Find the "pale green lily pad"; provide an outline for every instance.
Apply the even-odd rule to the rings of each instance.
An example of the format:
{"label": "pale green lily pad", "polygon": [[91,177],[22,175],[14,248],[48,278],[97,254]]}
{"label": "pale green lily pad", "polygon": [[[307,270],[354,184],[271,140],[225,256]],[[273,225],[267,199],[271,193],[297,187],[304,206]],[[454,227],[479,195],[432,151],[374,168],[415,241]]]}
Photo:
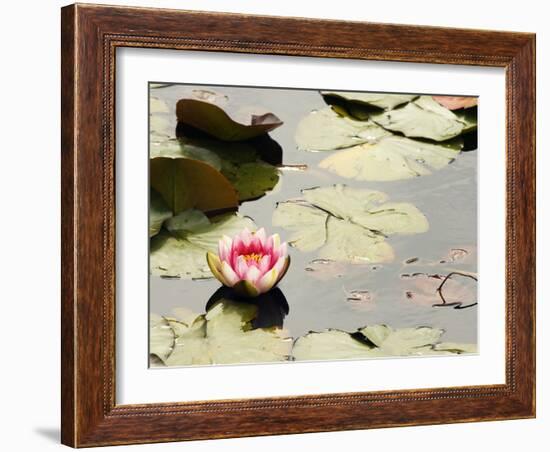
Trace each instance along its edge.
{"label": "pale green lily pad", "polygon": [[[282,328],[261,328],[253,329],[251,321],[256,317],[258,307],[253,304],[231,301],[233,300],[221,299],[204,315],[196,316],[192,322],[174,318],[167,318],[166,321],[173,325],[174,343],[170,353],[159,356],[166,366],[204,365],[209,364],[227,364],[287,361],[292,349],[292,339]],[[150,342],[158,342],[156,331],[151,330]]]}
{"label": "pale green lily pad", "polygon": [[445,145],[416,140],[398,136],[387,136],[372,144],[364,144],[334,153],[320,162],[319,167],[330,171],[340,176],[361,181],[390,181],[408,179],[431,174],[435,170],[439,170],[453,161],[460,151]]}
{"label": "pale green lily pad", "polygon": [[402,133],[408,137],[426,138],[436,141],[444,141],[455,137],[463,133],[466,124],[452,112],[439,104],[430,96],[422,96],[400,108],[370,115],[370,119],[379,125],[389,130]]}
{"label": "pale green lily pad", "polygon": [[294,360],[355,359],[400,356],[445,355],[452,354],[475,353],[477,349],[476,344],[439,343],[444,330],[428,327],[394,329],[385,325],[375,325],[362,328],[353,333],[330,329],[322,332],[312,332],[296,340],[293,351]]}
{"label": "pale green lily pad", "polygon": [[359,359],[367,357],[376,356],[374,349],[364,342],[357,339],[347,332],[333,329],[329,329],[322,332],[311,332],[297,339],[293,349],[293,356],[296,361],[306,360],[319,361],[323,360],[346,359]]}
{"label": "pale green lily pad", "polygon": [[344,185],[327,186],[302,191],[304,199],[282,202],[277,205],[273,215],[273,225],[283,228],[291,232],[289,241],[290,245],[306,252],[317,250],[320,258],[341,261],[359,263],[387,262],[394,259],[392,247],[385,241],[386,237],[393,234],[413,234],[426,232],[429,228],[428,219],[411,203],[387,203],[387,196],[383,193],[371,190],[351,188]]}
{"label": "pale green lily pad", "polygon": [[157,357],[161,360],[164,361],[171,353],[175,344],[175,337],[174,332],[169,323],[165,318],[152,314],[149,319],[150,336],[149,337],[149,354]]}
{"label": "pale green lily pad", "polygon": [[439,341],[444,331],[440,329],[425,327],[394,329],[386,325],[375,325],[365,327],[359,330],[364,336],[385,354],[390,355],[407,355],[421,353],[424,347],[430,347]]}
{"label": "pale green lily pad", "polygon": [[212,103],[194,99],[180,99],[176,105],[176,113],[178,121],[196,128],[212,136],[224,141],[244,141],[271,131],[282,125],[282,121],[275,115],[271,113],[267,113],[259,115],[250,114],[247,123],[238,122],[232,119],[222,108]]}
{"label": "pale green lily pad", "polygon": [[325,109],[314,111],[303,118],[298,125],[295,136],[295,140],[300,150],[317,151],[326,151],[346,148],[369,142],[375,142],[384,136],[392,134],[371,121],[360,121],[350,118],[341,116],[335,112],[332,108],[328,107]]}
{"label": "pale green lily pad", "polygon": [[156,235],[160,230],[164,221],[172,217],[172,212],[159,194],[152,189],[150,192],[149,219],[149,237]]}
{"label": "pale green lily pad", "polygon": [[256,226],[250,218],[240,216],[236,214],[229,214],[214,218],[206,223],[197,210],[189,210],[167,221],[166,225],[171,231],[162,231],[151,239],[150,252],[150,272],[154,275],[166,277],[174,277],[187,279],[204,278],[212,278],[213,276],[206,262],[206,251],[216,252],[219,240],[223,235],[234,236],[246,227],[250,230],[257,230]]}
{"label": "pale green lily pad", "polygon": [[174,128],[172,124],[167,115],[159,114],[153,114],[155,115],[150,115],[149,120],[150,141],[152,142],[169,138],[174,135]]}
{"label": "pale green lily pad", "polygon": [[398,106],[411,101],[418,97],[418,95],[395,94],[383,93],[350,92],[346,91],[322,91],[321,94],[326,98],[331,96],[339,98],[349,102],[365,104],[376,107],[381,109],[390,110]]}
{"label": "pale green lily pad", "polygon": [[157,98],[158,97],[151,96],[150,98],[149,111],[150,114],[161,113],[169,113],[170,111],[168,105],[163,101]]}
{"label": "pale green lily pad", "polygon": [[176,236],[180,235],[185,238],[190,233],[203,231],[211,225],[210,221],[206,215],[201,211],[194,209],[189,209],[167,220],[165,224],[166,229],[171,233]]}

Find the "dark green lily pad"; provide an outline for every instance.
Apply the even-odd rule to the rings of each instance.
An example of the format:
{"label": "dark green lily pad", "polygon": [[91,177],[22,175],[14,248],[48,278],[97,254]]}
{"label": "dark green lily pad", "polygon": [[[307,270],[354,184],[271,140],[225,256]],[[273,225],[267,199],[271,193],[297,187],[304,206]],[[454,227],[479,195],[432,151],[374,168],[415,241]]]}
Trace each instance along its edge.
{"label": "dark green lily pad", "polygon": [[341,99],[352,104],[368,105],[379,109],[390,110],[398,106],[411,101],[418,97],[417,95],[382,93],[350,92],[351,91],[322,91],[321,93],[326,101],[330,104],[332,99],[330,98],[336,98]]}
{"label": "dark green lily pad", "polygon": [[225,176],[208,164],[198,160],[188,159],[178,159],[159,157],[150,160],[150,184],[160,195],[174,214],[193,208],[207,212],[231,209],[236,209],[238,205],[238,200],[236,192],[232,185]]}
{"label": "dark green lily pad", "polygon": [[249,142],[224,142],[208,138],[193,138],[181,137],[177,139],[162,139],[158,141],[151,141],[150,152],[150,158],[156,158],[161,157],[177,159],[178,158],[198,160],[208,164],[218,171],[230,181],[237,193],[238,201],[242,202],[259,198],[274,188],[279,179],[279,171],[277,167],[263,161],[254,145]]}

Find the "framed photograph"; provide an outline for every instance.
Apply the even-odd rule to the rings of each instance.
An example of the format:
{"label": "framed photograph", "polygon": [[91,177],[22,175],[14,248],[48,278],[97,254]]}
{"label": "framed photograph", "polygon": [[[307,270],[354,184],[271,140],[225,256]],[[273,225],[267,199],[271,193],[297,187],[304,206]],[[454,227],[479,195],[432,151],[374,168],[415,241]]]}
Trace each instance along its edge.
{"label": "framed photograph", "polygon": [[534,34],[76,4],[62,8],[62,443],[79,447],[524,418],[535,417],[535,38]]}

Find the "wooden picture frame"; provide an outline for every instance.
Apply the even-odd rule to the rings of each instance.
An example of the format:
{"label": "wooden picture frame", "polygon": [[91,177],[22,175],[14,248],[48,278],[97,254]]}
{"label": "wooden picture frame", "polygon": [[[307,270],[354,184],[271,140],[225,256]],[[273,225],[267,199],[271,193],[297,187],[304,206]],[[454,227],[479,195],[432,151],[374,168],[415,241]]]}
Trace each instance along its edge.
{"label": "wooden picture frame", "polygon": [[[62,380],[62,443],[76,447],[343,430],[412,425],[527,418],[535,417],[535,34],[229,14],[75,4],[62,9]],[[430,63],[501,67],[506,69],[506,258],[506,384],[498,385],[251,399],[118,406],[115,402],[115,123],[115,50],[120,47],[135,47]]]}

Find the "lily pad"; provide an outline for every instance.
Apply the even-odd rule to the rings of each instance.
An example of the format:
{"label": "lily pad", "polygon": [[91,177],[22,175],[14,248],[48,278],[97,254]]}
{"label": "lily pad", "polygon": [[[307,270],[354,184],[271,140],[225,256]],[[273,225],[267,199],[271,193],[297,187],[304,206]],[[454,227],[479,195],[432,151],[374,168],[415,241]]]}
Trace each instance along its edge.
{"label": "lily pad", "polygon": [[371,145],[367,143],[334,153],[320,162],[319,166],[343,177],[363,181],[390,181],[408,179],[431,174],[433,170],[441,169],[453,161],[460,151],[444,145],[415,140],[399,136],[388,136]]}
{"label": "lily pad", "polygon": [[403,107],[392,110],[370,115],[370,119],[386,129],[393,131],[402,133],[408,137],[414,137],[425,138],[437,141],[446,141],[463,133],[466,124],[452,112],[438,103],[430,96],[422,96],[414,101],[408,103]]}
{"label": "lily pad", "polygon": [[372,325],[360,329],[354,333],[331,329],[320,332],[312,332],[296,340],[292,355],[297,360],[357,359],[396,356],[429,355],[474,353],[477,348],[474,344],[439,343],[443,330],[429,327],[408,328],[394,329],[385,325]]}
{"label": "lily pad", "polygon": [[296,144],[300,150],[314,151],[326,151],[346,148],[369,142],[375,142],[382,137],[392,134],[370,121],[361,121],[339,115],[329,107],[324,109],[313,111],[302,119],[298,125],[295,137]]}
{"label": "lily pad", "polygon": [[152,189],[150,193],[149,218],[149,237],[156,235],[159,231],[164,221],[171,217],[172,217],[172,212],[159,194]]}
{"label": "lily pad", "polygon": [[212,278],[213,276],[207,264],[205,255],[207,251],[216,252],[219,239],[224,235],[233,236],[246,227],[251,230],[257,230],[256,226],[250,218],[240,216],[236,214],[227,214],[210,220],[203,214],[196,210],[190,209],[170,219],[166,223],[167,231],[163,230],[151,239],[150,252],[150,272],[154,275],[187,279],[204,278]]}
{"label": "lily pad", "polygon": [[175,337],[174,332],[169,323],[165,318],[152,314],[149,320],[150,335],[149,344],[149,353],[156,356],[162,360],[166,359],[172,352],[175,342]]}
{"label": "lily pad", "polygon": [[254,146],[248,142],[222,142],[217,140],[201,138],[185,138],[181,137],[177,139],[165,139],[157,141],[151,139],[150,154],[151,158],[163,157],[176,159],[183,158],[198,160],[208,164],[217,170],[231,182],[237,194],[238,200],[241,202],[259,198],[274,188],[279,179],[279,171],[277,167],[261,160]]}
{"label": "lily pad", "polygon": [[339,98],[352,103],[366,104],[367,105],[376,107],[380,109],[390,110],[398,106],[411,101],[419,96],[417,95],[396,94],[382,93],[351,92],[345,91],[322,91],[321,93],[327,102],[330,103],[331,98]]}
{"label": "lily pad", "polygon": [[198,160],[208,164],[219,171],[222,165],[221,160],[217,153],[212,150],[210,146],[205,146],[199,141],[185,141],[173,138],[168,139],[164,138],[160,139],[155,139],[158,137],[152,137],[150,143],[150,158],[153,159],[161,157],[174,159],[183,158]]}
{"label": "lily pad", "polygon": [[453,271],[446,275],[421,273],[407,274],[401,276],[405,286],[404,294],[406,299],[415,303],[437,307],[453,307],[456,309],[462,309],[477,305],[477,277],[473,274]]}
{"label": "lily pad", "polygon": [[477,106],[477,102],[478,98],[474,96],[463,97],[455,96],[432,96],[434,100],[444,107],[450,110],[456,110],[474,107]]}
{"label": "lily pad", "polygon": [[322,332],[311,332],[297,339],[293,349],[293,358],[298,361],[307,360],[314,361],[344,359],[359,359],[376,356],[375,348],[356,338],[347,332],[333,329],[328,329]]}
{"label": "lily pad", "polygon": [[344,185],[333,186],[315,188],[302,191],[304,199],[282,202],[277,205],[273,215],[273,224],[291,232],[289,244],[303,251],[311,251],[318,250],[319,258],[332,260],[359,263],[387,262],[393,260],[393,249],[385,240],[388,235],[397,234],[413,234],[425,232],[430,228],[427,219],[414,205],[407,203],[387,203],[387,196],[383,193],[371,190],[351,188]]}
{"label": "lily pad", "polygon": [[372,326],[367,326],[359,330],[361,333],[385,355],[401,355],[422,354],[424,347],[429,347],[438,342],[444,331],[440,329],[425,327],[394,329],[386,325],[374,325]]}
{"label": "lily pad", "polygon": [[265,133],[269,132],[282,125],[282,121],[275,115],[271,113],[267,113],[260,115],[251,114],[248,122],[243,124],[234,120],[220,107],[212,103],[194,99],[181,99],[177,102],[176,111],[178,121],[192,126],[212,136],[224,141],[238,141],[247,140]]}
{"label": "lily pad", "polygon": [[201,161],[189,159],[178,159],[159,157],[150,160],[150,184],[162,197],[174,214],[193,208],[197,208],[205,212],[235,208],[239,205],[237,194],[231,183],[221,173],[211,166]]}
{"label": "lily pad", "polygon": [[[220,299],[205,315],[197,316],[191,324],[172,319],[168,321],[178,322],[178,329],[174,329],[175,333],[175,339],[173,349],[167,357],[160,357],[167,366],[181,366],[201,364],[229,364],[257,362],[275,362],[288,360],[292,347],[292,339],[282,328],[253,328],[252,321],[256,316],[258,307],[252,304]],[[151,330],[151,341],[157,341],[155,334]]]}
{"label": "lily pad", "polygon": [[222,172],[232,183],[237,193],[239,201],[245,201],[257,199],[273,189],[277,184],[279,180],[279,170],[275,166],[259,161],[255,162],[245,163],[239,165],[228,162],[224,162]]}
{"label": "lily pad", "polygon": [[453,113],[465,124],[463,131],[464,134],[475,131],[477,129],[478,119],[478,114],[477,107],[473,107],[471,108],[463,109],[459,110],[455,110]]}

